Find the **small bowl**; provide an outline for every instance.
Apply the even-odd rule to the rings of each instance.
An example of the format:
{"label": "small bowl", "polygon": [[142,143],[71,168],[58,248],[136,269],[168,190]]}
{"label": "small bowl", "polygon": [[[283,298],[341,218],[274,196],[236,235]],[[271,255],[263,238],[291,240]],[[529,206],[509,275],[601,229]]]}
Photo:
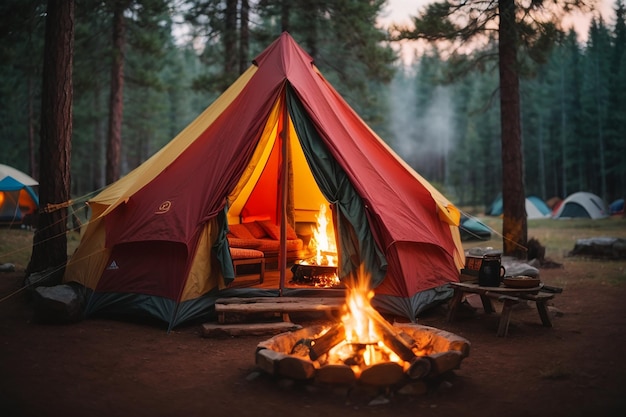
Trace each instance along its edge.
{"label": "small bowl", "polygon": [[531,288],[539,286],[542,281],[538,278],[527,276],[516,276],[514,277],[507,277],[503,278],[503,282],[505,286],[509,287],[518,288]]}

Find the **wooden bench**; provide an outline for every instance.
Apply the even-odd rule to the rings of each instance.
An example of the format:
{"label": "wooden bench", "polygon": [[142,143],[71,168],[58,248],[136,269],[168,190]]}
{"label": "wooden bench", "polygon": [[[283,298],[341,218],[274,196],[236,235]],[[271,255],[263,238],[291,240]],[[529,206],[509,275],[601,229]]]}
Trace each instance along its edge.
{"label": "wooden bench", "polygon": [[541,292],[537,294],[524,294],[518,297],[525,300],[534,301],[535,303],[543,325],[547,327],[552,327],[552,323],[548,313],[547,306],[547,302],[555,297],[555,293]]}
{"label": "wooden bench", "polygon": [[456,313],[465,293],[474,293],[479,295],[481,299],[485,313],[489,314],[495,311],[490,300],[496,300],[503,303],[503,306],[498,326],[497,336],[502,337],[507,336],[512,311],[513,307],[523,300],[535,302],[542,322],[543,326],[548,327],[553,327],[547,309],[547,301],[553,299],[557,293],[561,293],[562,289],[554,287],[538,287],[530,289],[517,289],[498,287],[481,287],[476,283],[468,282],[450,283],[454,290],[454,294],[450,304],[447,318],[449,322],[454,320]]}
{"label": "wooden bench", "polygon": [[244,265],[259,264],[260,271],[259,274],[259,283],[263,283],[264,279],[265,269],[265,261],[264,252],[252,249],[234,248],[230,248],[230,252],[233,263],[233,267],[235,271],[235,277],[237,274],[237,266]]}
{"label": "wooden bench", "polygon": [[[488,292],[484,294],[484,296],[489,298],[494,299],[503,303],[503,305],[499,322],[497,334],[499,337],[503,337],[507,335],[512,311],[513,307],[521,301],[518,297],[508,295],[504,295],[492,292]],[[485,310],[487,313],[491,313],[494,311],[491,302],[487,301],[491,311]],[[483,300],[483,306],[485,306],[485,300]],[[481,300],[483,296],[481,294]]]}
{"label": "wooden bench", "polygon": [[328,297],[324,298],[318,297],[253,297],[249,298],[237,297],[223,298],[216,300],[215,306],[215,310],[218,315],[218,323],[225,323],[225,316],[230,313],[235,314],[276,313],[281,314],[284,322],[290,322],[289,313],[298,312],[336,312],[340,311],[345,302],[345,298],[341,297]]}

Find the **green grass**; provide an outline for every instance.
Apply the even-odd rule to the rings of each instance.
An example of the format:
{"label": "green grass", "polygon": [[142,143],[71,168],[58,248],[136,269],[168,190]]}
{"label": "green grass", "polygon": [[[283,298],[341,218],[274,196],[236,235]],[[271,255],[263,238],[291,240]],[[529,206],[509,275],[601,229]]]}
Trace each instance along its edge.
{"label": "green grass", "polygon": [[[16,270],[25,270],[31,258],[34,232],[28,230],[13,228],[0,228],[0,264],[11,263],[15,265]],[[72,254],[79,242],[79,236],[77,232],[68,232],[68,254]]]}
{"label": "green grass", "polygon": [[[546,256],[553,258],[563,258],[574,248],[576,241],[580,239],[605,236],[626,239],[626,218],[617,218],[613,217],[599,220],[583,219],[565,219],[561,220],[547,219],[534,219],[528,221],[528,239],[535,238],[546,248]],[[491,228],[494,232],[491,240],[480,242],[469,242],[463,244],[465,248],[489,246],[498,249],[502,249],[502,219],[497,217],[478,217],[479,220]]]}
{"label": "green grass", "polygon": [[32,248],[33,236],[33,232],[20,229],[16,229],[0,228],[0,264],[11,263],[15,265],[16,269],[22,270],[25,269],[30,259]]}

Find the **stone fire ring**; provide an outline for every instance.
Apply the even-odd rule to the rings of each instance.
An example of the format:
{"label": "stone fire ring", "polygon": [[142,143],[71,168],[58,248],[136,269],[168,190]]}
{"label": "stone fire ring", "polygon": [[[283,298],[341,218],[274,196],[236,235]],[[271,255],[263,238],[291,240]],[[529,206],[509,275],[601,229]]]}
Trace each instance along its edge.
{"label": "stone fire ring", "polygon": [[397,323],[392,326],[398,329],[398,334],[406,336],[415,341],[414,346],[422,351],[430,353],[416,357],[407,370],[395,362],[384,362],[373,365],[363,370],[358,378],[350,367],[342,364],[322,365],[316,360],[290,354],[294,346],[299,340],[312,338],[323,330],[325,326],[320,325],[303,328],[297,331],[280,334],[258,344],[255,357],[257,367],[268,374],[298,380],[310,380],[326,384],[349,385],[360,384],[379,387],[397,385],[407,381],[431,378],[459,368],[462,360],[469,355],[471,342],[453,333],[431,327],[409,323]]}

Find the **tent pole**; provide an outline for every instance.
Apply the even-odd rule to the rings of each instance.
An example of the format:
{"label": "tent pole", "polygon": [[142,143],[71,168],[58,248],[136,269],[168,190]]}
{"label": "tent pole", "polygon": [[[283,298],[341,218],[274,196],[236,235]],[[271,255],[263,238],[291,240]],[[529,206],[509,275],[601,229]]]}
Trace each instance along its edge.
{"label": "tent pole", "polygon": [[279,296],[282,296],[285,284],[286,266],[286,227],[287,215],[286,210],[288,186],[288,144],[289,136],[288,132],[289,128],[288,116],[288,112],[286,104],[286,95],[283,103],[282,126],[281,136],[282,144],[282,149],[281,184],[281,199],[280,238],[280,249],[278,263],[280,273],[279,288]]}

